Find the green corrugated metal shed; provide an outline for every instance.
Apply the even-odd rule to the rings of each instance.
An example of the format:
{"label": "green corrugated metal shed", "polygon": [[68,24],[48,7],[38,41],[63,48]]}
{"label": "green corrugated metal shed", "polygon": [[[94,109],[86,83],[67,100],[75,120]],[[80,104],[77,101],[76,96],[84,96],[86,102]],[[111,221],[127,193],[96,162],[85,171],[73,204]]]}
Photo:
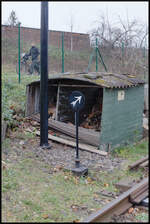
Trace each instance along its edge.
{"label": "green corrugated metal shed", "polygon": [[[67,73],[55,75],[49,77],[49,86],[52,84],[66,84],[71,85],[75,84],[77,88],[82,85],[95,86],[101,88],[103,91],[102,107],[101,126],[101,130],[99,136],[99,149],[101,150],[108,151],[120,146],[132,143],[142,138],[143,130],[143,121],[144,99],[144,80],[137,79],[135,75],[125,74],[114,74],[106,73],[94,72],[92,73]],[[29,84],[28,87],[35,86],[40,83],[37,81]],[[87,95],[90,94],[90,89],[89,87]]]}

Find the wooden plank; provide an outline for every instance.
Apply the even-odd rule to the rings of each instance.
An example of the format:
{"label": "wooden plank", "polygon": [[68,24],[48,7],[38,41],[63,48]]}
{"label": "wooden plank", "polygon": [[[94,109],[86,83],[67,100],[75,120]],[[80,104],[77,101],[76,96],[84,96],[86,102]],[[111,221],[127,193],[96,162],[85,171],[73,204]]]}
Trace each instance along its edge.
{"label": "wooden plank", "polygon": [[132,200],[132,203],[135,204],[140,204],[142,200],[144,200],[147,196],[148,198],[149,192],[148,194],[148,189],[146,190],[139,195],[139,196]]}
{"label": "wooden plank", "polygon": [[134,192],[130,195],[130,199],[133,200],[138,197],[144,192],[146,192],[148,188],[148,184],[146,182],[145,185],[144,185],[135,192]]}
{"label": "wooden plank", "polygon": [[[71,85],[63,84],[59,84],[60,87],[76,87],[74,88],[80,87],[85,88],[83,87],[90,88],[92,87],[93,88],[102,88],[100,86],[96,85],[77,85],[79,86],[75,85]],[[50,85],[49,86],[49,87],[54,86],[56,86],[57,88],[58,84],[52,84]],[[93,84],[94,84],[94,83],[93,82]]]}
{"label": "wooden plank", "polygon": [[135,193],[133,192],[130,196],[130,202],[132,202],[134,204],[138,204],[144,199],[148,196],[149,192],[149,187],[147,183],[145,186],[143,186],[141,190]]}
{"label": "wooden plank", "polygon": [[[49,119],[48,124],[49,127],[53,129],[68,135],[75,138],[76,136],[76,132],[75,125],[70,125],[63,122],[58,121],[51,119]],[[89,132],[87,129],[80,127],[79,128],[79,140],[82,140],[84,142],[94,146],[99,146],[99,141],[100,137],[99,136],[99,131],[97,134],[96,132],[91,130]],[[31,118],[39,122],[40,122],[40,118],[38,114],[34,115],[32,115]]]}
{"label": "wooden plank", "polygon": [[56,110],[56,117],[55,115],[56,119],[57,121],[58,119],[58,114],[59,100],[59,95],[60,89],[60,85],[58,85],[57,96]]}
{"label": "wooden plank", "polygon": [[29,116],[30,115],[29,106],[29,87],[27,84],[26,89],[26,97],[25,110],[25,116]]}
{"label": "wooden plank", "polygon": [[144,168],[144,167],[148,167],[149,161],[148,159],[147,161],[146,161],[139,165],[139,167]]}
{"label": "wooden plank", "polygon": [[[106,156],[107,154],[107,152],[101,151],[96,149],[96,147],[90,146],[85,144],[79,143],[78,148],[79,146],[79,149],[93,153],[94,153],[98,154],[102,156]],[[62,143],[63,144],[70,145],[68,146],[76,147],[76,142],[75,142],[68,140],[55,136],[54,136],[50,134],[48,134],[48,139],[58,142]],[[36,131],[36,133],[39,137],[40,135],[40,131]]]}
{"label": "wooden plank", "polygon": [[147,159],[148,161],[148,156],[147,156],[143,158],[138,160],[134,163],[128,166],[130,170],[131,169],[136,168],[138,166],[142,163],[146,161]]}

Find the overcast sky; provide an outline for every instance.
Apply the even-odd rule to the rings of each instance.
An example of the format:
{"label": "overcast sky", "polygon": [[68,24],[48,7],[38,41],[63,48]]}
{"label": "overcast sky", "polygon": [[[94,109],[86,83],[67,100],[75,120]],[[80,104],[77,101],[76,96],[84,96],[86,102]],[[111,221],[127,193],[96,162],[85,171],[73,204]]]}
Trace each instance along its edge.
{"label": "overcast sky", "polygon": [[[135,19],[148,25],[148,1],[127,1],[129,2],[121,1],[89,1],[76,1],[72,2],[66,1],[49,1],[49,30],[67,31],[71,31],[70,25],[71,23],[71,16],[73,23],[73,32],[86,33],[92,29],[92,28],[96,28],[98,23],[96,22],[101,14],[107,15],[110,21],[116,22],[119,16],[125,21],[127,21],[127,17],[131,20]],[[25,2],[27,1],[10,1],[12,2],[6,1],[2,1],[2,25],[7,21],[10,14],[12,10],[14,10],[22,26],[36,28],[40,28],[41,2],[31,1]]]}

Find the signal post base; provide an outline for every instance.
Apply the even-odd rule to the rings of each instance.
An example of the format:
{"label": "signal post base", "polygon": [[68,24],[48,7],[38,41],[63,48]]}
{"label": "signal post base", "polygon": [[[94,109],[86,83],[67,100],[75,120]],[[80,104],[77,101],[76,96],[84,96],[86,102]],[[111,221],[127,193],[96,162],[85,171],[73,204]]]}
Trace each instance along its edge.
{"label": "signal post base", "polygon": [[87,176],[88,174],[88,168],[84,167],[85,166],[81,166],[79,167],[71,168],[71,170],[73,173],[74,174],[77,176]]}

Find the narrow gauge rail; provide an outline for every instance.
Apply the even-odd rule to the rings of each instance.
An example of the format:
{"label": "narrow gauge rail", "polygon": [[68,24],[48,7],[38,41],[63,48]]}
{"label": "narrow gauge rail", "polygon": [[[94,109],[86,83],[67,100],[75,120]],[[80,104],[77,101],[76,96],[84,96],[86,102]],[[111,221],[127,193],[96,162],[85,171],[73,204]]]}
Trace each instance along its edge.
{"label": "narrow gauge rail", "polygon": [[82,221],[86,223],[95,222],[109,222],[113,219],[111,218],[116,215],[116,216],[120,215],[124,213],[131,207],[135,204],[138,204],[144,199],[148,196],[148,178],[145,178],[139,183],[134,186],[127,191],[122,194],[116,199],[111,202],[98,211],[92,214],[84,220]]}
{"label": "narrow gauge rail", "polygon": [[147,156],[145,157],[144,157],[138,160],[134,163],[128,166],[130,170],[135,169],[140,167],[144,167],[143,168],[148,166],[149,162],[149,157]]}

